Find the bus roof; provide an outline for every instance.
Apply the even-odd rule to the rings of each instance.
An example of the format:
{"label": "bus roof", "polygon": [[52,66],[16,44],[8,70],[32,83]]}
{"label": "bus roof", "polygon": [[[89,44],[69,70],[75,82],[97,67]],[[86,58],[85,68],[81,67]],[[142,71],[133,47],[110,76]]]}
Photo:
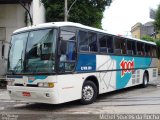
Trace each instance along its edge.
{"label": "bus roof", "polygon": [[107,32],[107,31],[91,27],[83,25],[79,23],[69,22],[49,22],[51,23],[46,23],[35,25],[34,25],[27,27],[21,28],[14,31],[13,34],[15,34],[21,32],[33,30],[44,28],[53,27],[59,27],[68,26],[72,26],[81,28],[90,30],[99,32],[104,33],[105,33],[116,36],[128,39],[137,40],[135,41],[140,41],[142,42],[151,44],[156,45],[156,43],[142,40],[134,38],[128,37],[120,36],[110,33]]}

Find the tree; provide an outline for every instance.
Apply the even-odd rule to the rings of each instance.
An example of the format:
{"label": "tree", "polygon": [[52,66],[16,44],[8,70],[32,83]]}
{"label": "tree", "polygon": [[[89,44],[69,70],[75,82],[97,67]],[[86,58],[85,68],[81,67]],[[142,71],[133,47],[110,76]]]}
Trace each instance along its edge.
{"label": "tree", "polygon": [[[76,22],[84,24],[90,26],[94,27],[101,28],[101,21],[103,17],[103,13],[105,9],[106,6],[109,6],[112,0],[77,0],[77,1],[71,9],[69,13],[69,15],[68,20],[72,22]],[[46,9],[46,18],[47,22],[65,21],[64,20],[64,0],[42,0]],[[68,0],[68,6],[70,6],[74,1],[75,0]]]}
{"label": "tree", "polygon": [[144,35],[144,37],[143,35],[141,39],[143,40],[150,41],[154,42],[155,40],[155,39],[148,35]]}
{"label": "tree", "polygon": [[160,6],[159,4],[157,11],[156,9],[155,19],[154,23],[155,29],[157,32],[160,31]]}

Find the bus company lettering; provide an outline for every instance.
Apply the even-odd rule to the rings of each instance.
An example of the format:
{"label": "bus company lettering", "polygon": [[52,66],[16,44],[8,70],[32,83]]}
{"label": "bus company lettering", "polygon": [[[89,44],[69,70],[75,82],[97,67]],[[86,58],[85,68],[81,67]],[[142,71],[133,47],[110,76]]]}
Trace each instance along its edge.
{"label": "bus company lettering", "polygon": [[124,60],[124,57],[120,63],[120,68],[122,69],[121,73],[121,77],[122,77],[127,73],[131,73],[132,72],[133,74],[134,70],[134,59],[131,60],[133,61],[128,60],[130,61]]}
{"label": "bus company lettering", "polygon": [[83,66],[82,65],[81,70],[92,70],[92,66]]}

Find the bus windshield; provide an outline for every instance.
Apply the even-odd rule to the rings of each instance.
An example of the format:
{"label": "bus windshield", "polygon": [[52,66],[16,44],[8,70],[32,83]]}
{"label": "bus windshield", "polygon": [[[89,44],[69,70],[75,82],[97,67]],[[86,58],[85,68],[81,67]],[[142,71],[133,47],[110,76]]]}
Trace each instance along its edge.
{"label": "bus windshield", "polygon": [[55,71],[55,56],[56,44],[56,40],[57,30],[55,29],[46,29],[44,30],[39,30],[17,34],[12,36],[11,45],[9,56],[8,70],[9,72],[18,73],[30,73],[34,74],[39,73],[51,73]]}

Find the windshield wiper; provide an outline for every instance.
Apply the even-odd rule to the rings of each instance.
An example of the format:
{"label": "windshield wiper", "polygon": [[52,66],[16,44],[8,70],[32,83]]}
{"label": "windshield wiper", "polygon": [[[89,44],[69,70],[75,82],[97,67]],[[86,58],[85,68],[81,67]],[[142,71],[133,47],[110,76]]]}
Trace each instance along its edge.
{"label": "windshield wiper", "polygon": [[13,74],[15,74],[14,70],[10,70],[6,72],[8,73],[7,74],[15,75]]}
{"label": "windshield wiper", "polygon": [[[19,59],[15,67],[14,66],[14,71],[15,73],[18,69],[20,67],[22,68],[22,59]],[[18,65],[20,64],[20,66]]]}

